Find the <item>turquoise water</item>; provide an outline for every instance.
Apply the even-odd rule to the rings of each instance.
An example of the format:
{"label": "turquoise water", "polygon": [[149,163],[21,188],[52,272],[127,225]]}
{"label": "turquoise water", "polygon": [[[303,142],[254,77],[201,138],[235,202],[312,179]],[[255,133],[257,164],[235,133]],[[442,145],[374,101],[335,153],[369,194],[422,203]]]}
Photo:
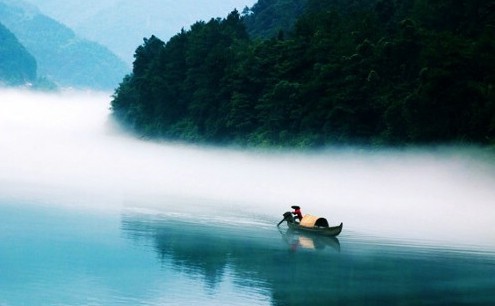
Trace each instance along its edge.
{"label": "turquoise water", "polygon": [[[202,279],[199,273],[179,271],[176,264],[162,260],[151,245],[135,243],[129,236],[121,219],[112,216],[32,206],[23,206],[19,207],[18,203],[2,203],[0,210],[1,231],[0,266],[0,305],[160,305],[166,302],[177,303],[188,301],[211,303],[224,300],[240,304],[244,304],[256,297],[257,288],[247,295],[234,293],[234,285],[226,273],[220,286],[211,287]],[[262,302],[265,298],[264,294],[257,294]]]}
{"label": "turquoise water", "polygon": [[285,226],[275,227],[277,219],[266,216],[253,220],[241,215],[230,214],[233,224],[212,222],[207,214],[189,214],[169,212],[125,210],[118,214],[104,214],[71,209],[11,202],[2,199],[0,206],[0,305],[146,305],[189,304],[267,305],[336,304],[370,305],[401,304],[409,305],[426,304],[452,304],[487,305],[495,301],[495,253],[477,248],[450,248],[439,245],[423,245],[410,241],[395,242],[384,239],[367,237],[344,227],[344,232],[336,239],[308,236],[289,232]]}
{"label": "turquoise water", "polygon": [[[478,148],[453,147],[394,150],[369,150],[357,148],[332,148],[319,152],[270,152],[193,146],[145,141],[120,130],[108,116],[109,94],[70,91],[52,94],[0,90],[0,306],[35,305],[245,305],[426,305],[495,305],[495,208],[495,166],[493,154]],[[326,217],[331,225],[344,224],[343,233],[335,240],[289,232],[286,226],[276,227],[284,212],[293,204],[299,204],[304,212]]]}

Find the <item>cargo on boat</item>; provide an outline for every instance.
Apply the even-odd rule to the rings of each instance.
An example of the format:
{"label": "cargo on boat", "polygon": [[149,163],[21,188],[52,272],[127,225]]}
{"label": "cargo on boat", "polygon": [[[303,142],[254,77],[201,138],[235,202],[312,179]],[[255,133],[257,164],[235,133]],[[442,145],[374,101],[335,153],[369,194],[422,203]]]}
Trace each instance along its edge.
{"label": "cargo on boat", "polygon": [[279,222],[277,226],[286,221],[289,228],[293,230],[306,232],[307,233],[312,233],[320,235],[329,236],[333,237],[338,236],[341,232],[343,227],[343,223],[337,226],[329,226],[328,221],[324,218],[311,215],[307,214],[298,223],[291,212],[287,212],[283,214],[284,218]]}

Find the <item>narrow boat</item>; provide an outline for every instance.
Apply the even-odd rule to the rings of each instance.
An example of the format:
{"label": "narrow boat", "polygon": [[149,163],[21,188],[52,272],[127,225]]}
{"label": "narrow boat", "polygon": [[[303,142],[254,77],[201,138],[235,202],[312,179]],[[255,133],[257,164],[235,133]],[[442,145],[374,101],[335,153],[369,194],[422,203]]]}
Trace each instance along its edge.
{"label": "narrow boat", "polygon": [[330,227],[327,220],[323,218],[310,215],[305,215],[300,222],[296,222],[291,212],[284,213],[284,219],[278,223],[278,227],[282,222],[286,221],[289,228],[295,231],[299,231],[307,233],[316,234],[325,236],[334,237],[338,236],[341,232],[343,227],[343,223],[337,226]]}
{"label": "narrow boat", "polygon": [[315,226],[311,227],[302,226],[296,223],[292,223],[288,222],[288,225],[290,229],[295,230],[327,236],[333,237],[338,236],[341,232],[343,227],[343,223],[342,222],[339,226],[327,227],[319,227]]}

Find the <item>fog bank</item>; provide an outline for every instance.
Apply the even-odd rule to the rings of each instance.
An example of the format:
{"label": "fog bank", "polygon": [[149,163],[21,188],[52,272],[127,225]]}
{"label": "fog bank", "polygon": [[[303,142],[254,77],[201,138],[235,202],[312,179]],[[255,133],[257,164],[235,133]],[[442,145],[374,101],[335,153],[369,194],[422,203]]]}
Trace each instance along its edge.
{"label": "fog bank", "polygon": [[495,230],[492,224],[495,219],[495,168],[492,156],[475,148],[457,148],[366,151],[358,149],[330,149],[323,152],[309,153],[245,151],[145,141],[126,134],[109,118],[110,93],[70,92],[51,94],[4,90],[0,92],[0,202],[26,201],[109,212],[132,208],[188,213],[211,210],[214,215],[226,217],[241,212],[265,222],[279,221],[284,211],[294,204],[302,206],[303,212],[326,216],[332,224],[343,222],[346,231],[378,236],[491,245],[495,239]]}

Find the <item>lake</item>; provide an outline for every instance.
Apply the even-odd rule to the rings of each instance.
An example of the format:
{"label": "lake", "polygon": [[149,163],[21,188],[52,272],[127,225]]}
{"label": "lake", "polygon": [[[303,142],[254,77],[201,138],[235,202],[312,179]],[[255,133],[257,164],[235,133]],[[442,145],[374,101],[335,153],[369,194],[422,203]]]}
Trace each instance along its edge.
{"label": "lake", "polygon": [[[317,152],[260,151],[192,146],[141,140],[120,130],[108,117],[108,94],[66,92],[59,95],[0,90],[0,305],[176,305],[186,304],[265,305],[344,304],[353,305],[422,304],[489,305],[495,303],[495,187],[495,165],[493,156],[480,148],[448,147],[395,150],[387,149],[333,148]],[[343,232],[335,239],[290,232],[285,224],[275,227],[293,204],[301,205],[303,212],[327,217],[332,226],[344,222]]]}

